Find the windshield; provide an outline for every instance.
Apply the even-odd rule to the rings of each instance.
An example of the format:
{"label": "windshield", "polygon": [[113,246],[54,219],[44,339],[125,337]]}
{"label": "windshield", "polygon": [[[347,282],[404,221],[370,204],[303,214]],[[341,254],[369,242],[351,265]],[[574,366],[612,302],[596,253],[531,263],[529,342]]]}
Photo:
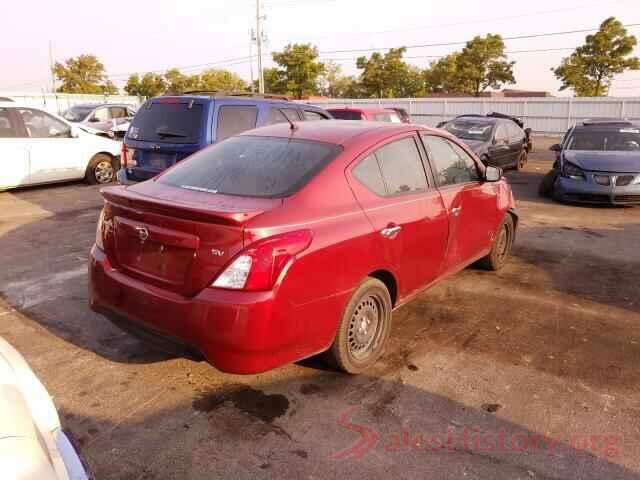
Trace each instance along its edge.
{"label": "windshield", "polygon": [[92,112],[95,107],[93,106],[74,106],[65,111],[62,116],[67,120],[73,122],[80,122],[84,120],[90,112]]}
{"label": "windshield", "polygon": [[174,143],[186,144],[199,142],[202,123],[203,111],[202,105],[185,103],[159,103],[155,102],[141,107],[136,114],[132,122],[128,135],[130,139],[160,143]]}
{"label": "windshield", "polygon": [[230,138],[198,152],[176,166],[158,179],[158,182],[187,189],[216,193],[253,197],[281,198],[292,194],[301,188],[340,152],[341,147],[331,144],[274,137],[239,136]]}
{"label": "windshield", "polygon": [[484,123],[469,121],[453,121],[445,124],[443,128],[457,137],[463,139],[486,141],[490,140],[493,124]]}
{"label": "windshield", "polygon": [[574,132],[567,142],[567,150],[590,151],[640,151],[640,129],[636,128],[629,128],[612,131],[586,131]]}

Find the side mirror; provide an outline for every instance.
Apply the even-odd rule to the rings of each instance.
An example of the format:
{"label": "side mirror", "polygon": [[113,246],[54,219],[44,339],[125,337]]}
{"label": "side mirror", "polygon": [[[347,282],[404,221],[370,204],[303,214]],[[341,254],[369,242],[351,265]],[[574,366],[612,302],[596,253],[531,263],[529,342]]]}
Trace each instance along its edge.
{"label": "side mirror", "polygon": [[71,126],[70,130],[69,131],[69,137],[74,138],[78,138],[79,136],[79,129],[75,126]]}
{"label": "side mirror", "polygon": [[496,182],[500,180],[501,179],[503,175],[503,171],[501,168],[492,166],[487,166],[485,170],[485,181],[490,182]]}
{"label": "side mirror", "polygon": [[562,148],[563,147],[559,144],[554,144],[549,147],[549,150],[556,152],[561,152]]}

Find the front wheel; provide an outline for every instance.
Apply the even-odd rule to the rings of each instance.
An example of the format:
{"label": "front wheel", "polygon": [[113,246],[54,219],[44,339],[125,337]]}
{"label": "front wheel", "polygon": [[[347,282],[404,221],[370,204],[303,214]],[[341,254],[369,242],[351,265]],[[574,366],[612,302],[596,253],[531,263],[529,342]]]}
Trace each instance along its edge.
{"label": "front wheel", "polygon": [[513,219],[510,214],[506,214],[505,218],[502,223],[493,241],[490,253],[485,257],[479,260],[478,264],[483,268],[493,271],[500,270],[507,262],[510,256],[515,234],[515,228]]}
{"label": "front wheel", "polygon": [[85,177],[88,183],[93,184],[107,184],[111,182],[115,179],[116,170],[113,159],[110,155],[104,154],[98,154],[93,157],[88,166]]}
{"label": "front wheel", "polygon": [[367,277],[354,292],[345,309],[333,343],[329,350],[325,354],[326,360],[333,366],[348,373],[355,374],[360,373],[368,368],[378,360],[382,353],[390,331],[392,306],[389,292],[384,283],[374,278]]}
{"label": "front wheel", "polygon": [[523,170],[526,165],[528,160],[527,153],[527,152],[523,150],[520,154],[516,167],[517,170]]}

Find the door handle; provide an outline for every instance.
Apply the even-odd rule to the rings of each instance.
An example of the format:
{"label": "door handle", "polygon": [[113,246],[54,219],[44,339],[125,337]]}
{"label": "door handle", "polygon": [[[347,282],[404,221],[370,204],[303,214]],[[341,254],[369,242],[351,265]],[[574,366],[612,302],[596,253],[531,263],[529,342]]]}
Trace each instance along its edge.
{"label": "door handle", "polygon": [[463,207],[459,206],[451,209],[451,213],[455,216],[458,216],[462,209],[462,208]]}
{"label": "door handle", "polygon": [[391,238],[392,237],[401,231],[402,227],[400,226],[392,226],[385,228],[380,231],[381,235],[387,238]]}

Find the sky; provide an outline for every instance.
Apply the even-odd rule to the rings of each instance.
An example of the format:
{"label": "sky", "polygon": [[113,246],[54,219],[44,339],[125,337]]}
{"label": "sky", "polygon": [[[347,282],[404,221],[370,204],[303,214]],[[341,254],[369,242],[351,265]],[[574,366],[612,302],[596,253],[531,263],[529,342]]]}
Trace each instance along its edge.
{"label": "sky", "polygon": [[[4,20],[0,33],[0,91],[38,91],[50,90],[49,45],[55,62],[85,53],[95,54],[105,66],[107,73],[117,86],[122,87],[130,73],[165,70],[177,66],[186,73],[196,73],[206,68],[228,68],[249,81],[251,72],[249,31],[255,27],[256,0],[210,1],[112,0],[105,2],[56,0],[8,1],[3,8]],[[640,24],[640,0],[540,0],[525,2],[509,0],[456,0],[444,1],[422,0],[261,0],[265,17],[264,28],[267,39],[264,55],[264,67],[272,66],[270,52],[280,50],[290,42],[308,42],[317,46],[324,60],[332,59],[341,65],[345,74],[358,74],[354,58],[372,51],[348,52],[344,50],[375,49],[413,45],[456,44],[410,48],[405,55],[408,62],[424,68],[437,57],[462,48],[462,43],[477,35],[496,33],[506,37],[523,36],[597,28],[606,17],[614,16],[625,24]],[[570,91],[558,92],[560,85],[550,70],[583,41],[587,32],[504,41],[510,59],[515,61],[516,88],[548,91],[555,95],[571,95]],[[632,71],[616,77],[609,95],[621,97],[640,96],[640,71]],[[640,25],[627,28],[640,39]]]}

